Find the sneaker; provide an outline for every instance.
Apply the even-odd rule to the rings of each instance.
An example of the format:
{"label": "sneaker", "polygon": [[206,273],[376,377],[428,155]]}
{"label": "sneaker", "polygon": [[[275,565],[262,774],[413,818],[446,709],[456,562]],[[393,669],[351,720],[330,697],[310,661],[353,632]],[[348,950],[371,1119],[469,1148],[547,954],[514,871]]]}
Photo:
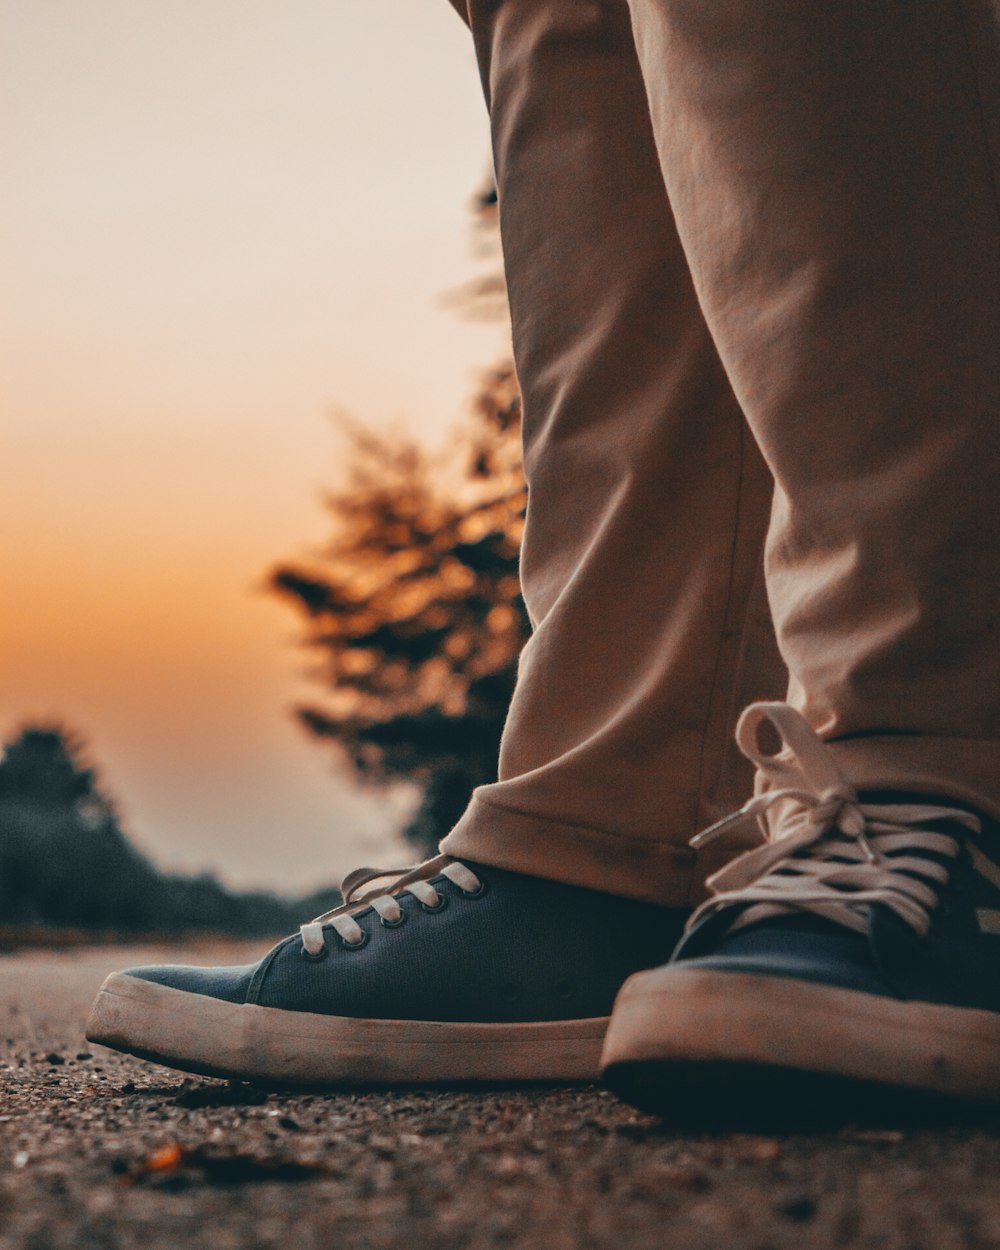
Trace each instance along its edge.
{"label": "sneaker", "polygon": [[[627,975],[667,957],[689,913],[444,856],[395,874],[362,868],[343,882],[344,905],[302,927],[254,964],[242,967],[149,966],[110,975],[101,988],[87,1024],[87,1039],[182,1070],[216,1076],[309,1085],[596,1079],[601,1046],[614,996]],[[387,888],[362,889],[387,876],[396,878]]]}
{"label": "sneaker", "polygon": [[[1000,1100],[1000,844],[1000,831],[950,801],[902,794],[854,792],[826,747],[799,714],[785,704],[754,704],[743,715],[736,736],[741,748],[760,770],[766,786],[738,812],[697,837],[698,846],[735,822],[770,814],[773,838],[738,858],[709,880],[713,896],[694,913],[680,944],[667,965],[631,977],[617,998],[602,1060],[605,1080],[621,1097],[647,1111],[684,1114],[700,1104],[708,1115],[729,1097],[757,1110],[768,1097],[788,1105],[790,1094],[854,1094],[870,1091],[915,1090],[966,1098]],[[778,755],[762,755],[756,734],[769,723],[784,743]]]}

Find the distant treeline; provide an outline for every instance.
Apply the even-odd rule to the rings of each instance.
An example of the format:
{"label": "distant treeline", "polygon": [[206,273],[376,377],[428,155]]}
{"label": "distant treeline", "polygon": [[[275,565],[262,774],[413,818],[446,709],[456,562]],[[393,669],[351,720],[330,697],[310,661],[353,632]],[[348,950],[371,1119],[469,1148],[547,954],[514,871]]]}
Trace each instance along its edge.
{"label": "distant treeline", "polygon": [[192,876],[164,873],[133,846],[121,826],[113,804],[101,790],[94,770],[86,764],[81,741],[59,727],[31,726],[6,745],[0,761],[0,926],[50,927],[127,934],[177,934],[197,931],[246,936],[282,933],[337,904],[340,894],[331,889],[297,901],[263,892],[233,893],[210,874]]}

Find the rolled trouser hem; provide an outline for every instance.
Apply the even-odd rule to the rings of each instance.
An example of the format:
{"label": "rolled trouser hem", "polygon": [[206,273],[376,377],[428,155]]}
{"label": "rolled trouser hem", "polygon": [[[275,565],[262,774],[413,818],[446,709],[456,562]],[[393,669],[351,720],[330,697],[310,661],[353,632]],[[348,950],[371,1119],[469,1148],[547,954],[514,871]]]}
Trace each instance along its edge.
{"label": "rolled trouser hem", "polygon": [[689,906],[693,894],[697,894],[703,872],[694,853],[685,847],[648,839],[639,839],[511,810],[474,796],[461,819],[439,846],[443,853],[515,871],[671,907]]}
{"label": "rolled trouser hem", "polygon": [[878,735],[830,742],[829,747],[842,772],[858,791],[889,790],[931,795],[955,800],[992,819],[1000,821],[1000,742],[948,737]]}

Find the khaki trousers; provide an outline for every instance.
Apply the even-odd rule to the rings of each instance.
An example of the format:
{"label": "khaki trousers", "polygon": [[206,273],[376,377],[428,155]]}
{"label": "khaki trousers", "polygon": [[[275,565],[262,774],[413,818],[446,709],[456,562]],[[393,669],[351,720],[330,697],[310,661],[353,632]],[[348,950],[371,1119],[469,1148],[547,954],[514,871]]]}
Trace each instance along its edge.
{"label": "khaki trousers", "polygon": [[690,835],[746,798],[753,780],[730,746],[736,715],[749,699],[786,695],[824,737],[856,785],[949,795],[1000,816],[1000,13],[991,0],[467,0],[490,115],[516,361],[522,392],[529,503],[521,573],[532,626],[502,744],[498,782],[480,788],[442,847],[448,853],[670,905],[696,900],[706,873],[738,848],[713,846],[711,864],[687,849]]}

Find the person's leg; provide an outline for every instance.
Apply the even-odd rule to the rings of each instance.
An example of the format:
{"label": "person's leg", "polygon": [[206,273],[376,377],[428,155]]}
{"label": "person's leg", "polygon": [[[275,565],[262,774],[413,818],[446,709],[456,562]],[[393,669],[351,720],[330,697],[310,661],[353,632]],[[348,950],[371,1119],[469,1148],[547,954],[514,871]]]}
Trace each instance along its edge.
{"label": "person's leg", "polygon": [[[1000,818],[1000,217],[998,213],[998,12],[982,0],[893,0],[824,4],[808,0],[630,0],[663,173],[702,307],[732,384],[776,480],[775,510],[767,546],[767,581],[779,642],[791,674],[790,711],[755,710],[744,727],[744,747],[754,754],[754,725],[772,719],[790,747],[777,762],[758,757],[763,788],[791,782],[805,789],[812,814],[779,812],[772,830],[792,840],[719,875],[714,888],[734,896],[710,908],[669,969],[624,995],[608,1061],[638,1059],[645,1036],[661,1056],[761,1062],[794,1066],[1000,1097],[1000,979],[988,937],[977,933],[973,905],[952,899],[969,832],[955,815],[932,814],[933,796]],[[979,870],[969,884],[983,913],[997,907],[997,838],[987,834],[971,852]],[[653,992],[667,996],[652,1033],[641,1015]],[[915,909],[904,900],[916,878],[928,884]],[[729,1016],[725,1030],[705,1028],[711,1009]],[[967,929],[957,934],[942,918],[960,912]]]}
{"label": "person's leg", "polygon": [[748,6],[732,0],[632,0],[664,175],[703,307],[734,387],[778,484],[767,558],[772,611],[792,680],[792,698],[860,784],[950,792],[1000,816],[1000,254],[997,183],[983,113],[1000,105],[982,95],[960,0],[882,0],[876,4],[773,0]]}
{"label": "person's leg", "polygon": [[746,695],[770,693],[781,683],[768,618],[755,591],[771,487],[705,329],[666,203],[624,0],[473,0],[471,16],[492,115],[517,364],[524,395],[529,507],[522,566],[526,597],[536,630],[526,653],[504,743],[500,783],[482,790],[439,857],[373,897],[355,899],[280,944],[259,963],[242,969],[142,968],[115,975],[104,985],[87,1028],[91,1039],[193,1070],[296,1081],[348,1082],[594,1077],[613,996],[628,974],[667,956],[704,874],[686,840],[737,788],[725,753],[736,708]]}
{"label": "person's leg", "polygon": [[706,871],[687,846],[691,835],[735,801],[750,779],[745,767],[732,768],[731,733],[744,699],[783,693],[785,681],[757,578],[772,489],[701,315],[663,187],[625,0],[470,0],[468,10],[490,111],[516,365],[521,386],[529,501],[520,576],[533,625],[503,739],[498,783],[480,788],[441,850],[531,873],[679,906],[700,889]]}

